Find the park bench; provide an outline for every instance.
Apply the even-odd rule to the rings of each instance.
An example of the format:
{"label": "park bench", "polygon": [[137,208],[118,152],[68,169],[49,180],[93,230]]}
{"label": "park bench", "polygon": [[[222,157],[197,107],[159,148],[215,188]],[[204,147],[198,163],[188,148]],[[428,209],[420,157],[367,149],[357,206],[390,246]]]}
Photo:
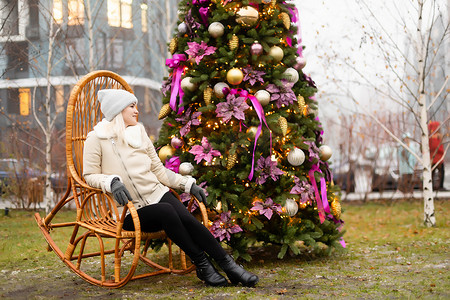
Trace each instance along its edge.
{"label": "park bench", "polygon": [[[66,150],[68,185],[67,190],[49,214],[43,219],[37,212],[34,217],[48,244],[49,251],[53,250],[62,261],[74,272],[85,280],[95,285],[111,288],[122,287],[131,280],[168,273],[187,274],[196,268],[186,259],[186,255],[179,249],[179,254],[175,254],[175,247],[163,231],[150,233],[141,231],[136,209],[130,201],[120,215],[115,202],[110,195],[88,185],[82,177],[83,147],[87,135],[102,118],[97,93],[99,89],[122,89],[132,92],[131,86],[120,76],[110,71],[94,71],[83,77],[72,89],[66,113]],[[188,210],[196,202],[200,209],[196,209],[196,216],[204,225],[208,227],[208,218],[204,204],[192,197],[188,205]],[[126,231],[122,228],[127,210],[132,215],[135,231]],[[152,250],[153,245],[164,247],[168,251],[161,251],[156,254]],[[67,213],[68,207],[74,203],[76,207],[76,214]],[[68,215],[74,215],[71,220],[67,220]],[[138,266],[139,262],[144,262]]]}

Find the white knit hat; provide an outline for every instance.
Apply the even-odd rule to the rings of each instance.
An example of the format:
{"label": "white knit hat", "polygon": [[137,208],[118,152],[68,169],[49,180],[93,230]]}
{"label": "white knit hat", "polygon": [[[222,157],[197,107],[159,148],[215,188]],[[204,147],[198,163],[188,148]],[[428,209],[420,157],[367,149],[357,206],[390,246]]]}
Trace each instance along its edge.
{"label": "white knit hat", "polygon": [[112,119],[120,113],[128,106],[133,103],[137,103],[138,99],[131,93],[127,91],[120,89],[104,89],[98,91],[98,100],[101,104],[101,110],[105,117],[107,121],[112,121]]}

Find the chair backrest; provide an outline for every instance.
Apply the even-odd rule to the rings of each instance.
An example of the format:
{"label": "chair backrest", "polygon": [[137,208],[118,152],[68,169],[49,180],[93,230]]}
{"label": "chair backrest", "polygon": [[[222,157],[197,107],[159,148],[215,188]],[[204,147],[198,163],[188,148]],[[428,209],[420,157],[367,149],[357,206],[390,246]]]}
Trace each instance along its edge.
{"label": "chair backrest", "polygon": [[114,72],[101,70],[89,73],[79,80],[72,90],[69,101],[66,114],[66,156],[68,172],[68,177],[73,179],[80,184],[84,184],[84,179],[82,179],[83,169],[83,153],[84,143],[87,135],[98,122],[102,120],[103,116],[100,110],[100,105],[97,98],[97,92],[102,89],[123,89],[133,93],[132,89],[123,78]]}

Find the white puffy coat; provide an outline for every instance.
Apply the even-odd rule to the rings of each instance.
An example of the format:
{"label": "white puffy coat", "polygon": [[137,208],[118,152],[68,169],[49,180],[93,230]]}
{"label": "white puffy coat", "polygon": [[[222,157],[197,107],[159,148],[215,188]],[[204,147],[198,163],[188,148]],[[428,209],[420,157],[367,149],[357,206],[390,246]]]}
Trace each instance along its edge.
{"label": "white puffy coat", "polygon": [[114,177],[119,177],[130,193],[133,203],[137,209],[151,204],[158,203],[164,194],[169,191],[169,187],[189,193],[192,184],[196,182],[194,178],[187,176],[183,176],[165,168],[158,156],[151,141],[148,137],[142,124],[127,127],[125,131],[125,136],[126,144],[118,142],[109,128],[109,121],[103,120],[94,127],[94,130],[89,133],[86,139],[84,147],[83,166],[83,175],[87,183],[93,187],[100,188],[105,192],[111,192],[111,182]]}

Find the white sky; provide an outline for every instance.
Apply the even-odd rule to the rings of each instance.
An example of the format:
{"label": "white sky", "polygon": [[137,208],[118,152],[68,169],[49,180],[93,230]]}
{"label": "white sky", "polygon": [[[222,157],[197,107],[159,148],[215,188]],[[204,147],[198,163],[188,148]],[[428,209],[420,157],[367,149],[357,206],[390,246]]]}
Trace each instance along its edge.
{"label": "white sky", "polygon": [[[319,117],[323,124],[326,118],[336,118],[338,113],[350,114],[354,112],[361,112],[361,107],[357,106],[337,89],[335,79],[341,79],[350,91],[363,103],[364,108],[372,112],[381,109],[393,109],[394,105],[376,96],[372,89],[367,89],[358,84],[352,83],[352,81],[361,81],[361,77],[351,71],[349,67],[339,65],[339,60],[335,60],[336,55],[341,58],[348,57],[361,72],[369,77],[380,86],[385,83],[379,77],[390,78],[395,85],[393,74],[386,67],[385,58],[381,57],[365,32],[375,24],[373,20],[362,13],[358,4],[359,0],[293,0],[299,12],[302,38],[302,43],[306,48],[303,53],[308,63],[303,71],[312,77],[320,91],[316,94],[319,104]],[[393,43],[402,48],[405,43],[405,33],[403,27],[398,24],[399,16],[416,18],[413,11],[408,12],[407,10],[413,0],[384,0],[374,1],[368,0],[366,1],[381,20],[381,25],[387,29],[385,38],[389,35],[393,37]],[[337,142],[339,132],[337,128],[328,128],[324,126],[325,132],[325,141],[332,146]],[[441,5],[446,5],[448,0],[436,0]],[[424,16],[425,23],[428,16]]]}

